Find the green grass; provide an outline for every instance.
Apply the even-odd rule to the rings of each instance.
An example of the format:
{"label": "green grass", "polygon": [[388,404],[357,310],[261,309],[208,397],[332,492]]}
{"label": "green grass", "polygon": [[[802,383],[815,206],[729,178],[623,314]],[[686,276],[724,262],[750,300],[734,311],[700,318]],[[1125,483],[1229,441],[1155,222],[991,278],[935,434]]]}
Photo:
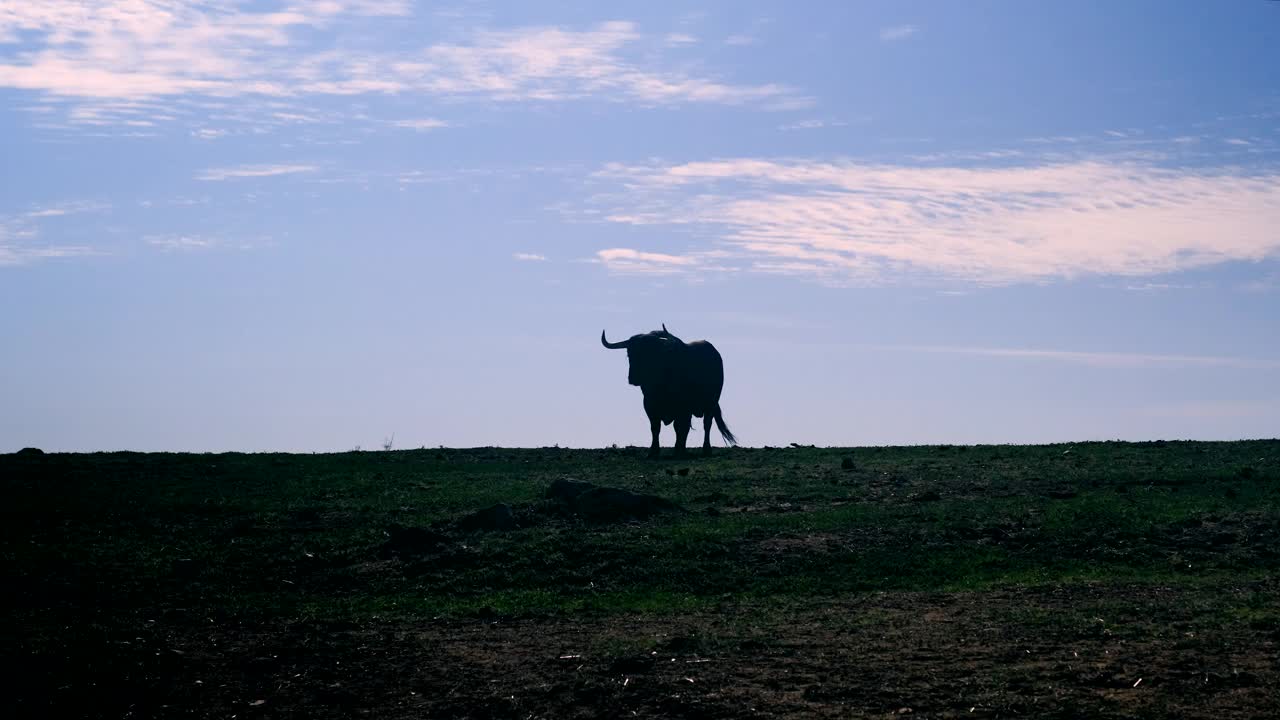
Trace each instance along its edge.
{"label": "green grass", "polygon": [[[1270,576],[1280,566],[1280,441],[1228,443],[1083,443],[1075,445],[824,449],[738,449],[684,462],[643,460],[641,450],[430,450],[303,455],[209,455],[120,453],[0,458],[5,495],[0,555],[15,577],[4,598],[31,617],[104,608],[145,615],[179,608],[234,617],[325,617],[502,615],[641,612],[676,613],[735,599],[765,602],[887,590],[945,591],[987,589],[1011,585],[1098,582],[1206,583]],[[444,556],[386,560],[377,554],[390,525],[426,526],[498,502],[531,503],[560,476],[661,495],[689,511],[644,523],[595,527],[559,522],[510,532],[460,536]],[[1276,618],[1259,610],[1250,622],[1272,623]]]}

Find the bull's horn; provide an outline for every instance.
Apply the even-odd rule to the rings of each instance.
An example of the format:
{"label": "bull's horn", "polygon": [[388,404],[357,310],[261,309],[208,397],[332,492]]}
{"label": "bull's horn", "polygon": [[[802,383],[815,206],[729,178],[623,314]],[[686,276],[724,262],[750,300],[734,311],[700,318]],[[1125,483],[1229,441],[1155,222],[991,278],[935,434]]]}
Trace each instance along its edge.
{"label": "bull's horn", "polygon": [[630,341],[628,340],[611,343],[606,339],[605,331],[602,330],[601,340],[603,347],[610,349],[623,349],[628,347]]}

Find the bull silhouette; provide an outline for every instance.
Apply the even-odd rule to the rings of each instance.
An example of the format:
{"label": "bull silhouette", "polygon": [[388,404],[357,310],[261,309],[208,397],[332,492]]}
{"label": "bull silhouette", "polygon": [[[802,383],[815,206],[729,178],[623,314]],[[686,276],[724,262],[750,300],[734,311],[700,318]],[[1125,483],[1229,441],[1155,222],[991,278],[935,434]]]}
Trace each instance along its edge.
{"label": "bull silhouette", "polygon": [[628,382],[641,388],[652,437],[649,457],[658,457],[660,452],[659,435],[662,424],[674,425],[676,436],[674,455],[684,457],[693,415],[703,418],[704,437],[703,455],[711,453],[710,434],[713,422],[728,445],[736,444],[736,439],[725,423],[719,403],[724,378],[722,358],[713,345],[703,339],[686,343],[667,331],[664,323],[662,330],[636,335],[624,341],[609,343],[603,330],[600,341],[607,349],[626,349],[629,363]]}

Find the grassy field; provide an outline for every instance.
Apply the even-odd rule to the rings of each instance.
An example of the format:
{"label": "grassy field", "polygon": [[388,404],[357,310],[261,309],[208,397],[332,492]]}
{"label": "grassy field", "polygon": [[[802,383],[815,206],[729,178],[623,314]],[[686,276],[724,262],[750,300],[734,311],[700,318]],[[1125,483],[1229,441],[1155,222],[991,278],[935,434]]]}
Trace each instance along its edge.
{"label": "grassy field", "polygon": [[[2,637],[12,686],[0,703],[6,717],[293,717],[897,717],[1274,717],[1280,697],[1280,441],[824,449],[804,447],[720,450],[710,459],[646,461],[643,449],[438,449],[330,454],[66,454],[1,456],[6,622]],[[643,521],[589,522],[543,498],[550,483],[562,477],[659,496],[680,506]],[[457,520],[498,502],[509,505],[515,528],[466,530]]]}

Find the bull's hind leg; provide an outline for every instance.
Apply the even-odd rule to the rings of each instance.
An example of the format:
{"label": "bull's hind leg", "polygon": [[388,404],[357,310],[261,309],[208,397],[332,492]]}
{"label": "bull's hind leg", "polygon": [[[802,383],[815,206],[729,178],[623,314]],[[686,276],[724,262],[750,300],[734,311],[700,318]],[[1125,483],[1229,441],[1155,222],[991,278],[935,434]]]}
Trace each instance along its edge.
{"label": "bull's hind leg", "polygon": [[686,447],[687,437],[691,428],[691,415],[685,415],[675,420],[676,441],[674,451],[674,455],[681,458],[687,454]]}
{"label": "bull's hind leg", "polygon": [[702,447],[703,456],[711,456],[712,448],[710,441],[710,436],[714,421],[714,411],[710,411],[705,414],[703,418],[704,426],[704,441]]}

